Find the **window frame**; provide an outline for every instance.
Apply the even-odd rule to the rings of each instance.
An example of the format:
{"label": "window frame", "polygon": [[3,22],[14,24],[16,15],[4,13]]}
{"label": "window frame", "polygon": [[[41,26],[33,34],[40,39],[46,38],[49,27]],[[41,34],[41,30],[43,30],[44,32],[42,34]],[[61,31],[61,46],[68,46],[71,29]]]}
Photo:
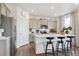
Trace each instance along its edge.
{"label": "window frame", "polygon": [[[70,14],[66,15],[63,17],[63,27],[68,27],[71,26],[71,15]],[[70,19],[69,22],[65,19],[69,17]],[[64,24],[67,24],[67,22],[70,23],[68,26]],[[66,20],[67,22],[65,23]]]}

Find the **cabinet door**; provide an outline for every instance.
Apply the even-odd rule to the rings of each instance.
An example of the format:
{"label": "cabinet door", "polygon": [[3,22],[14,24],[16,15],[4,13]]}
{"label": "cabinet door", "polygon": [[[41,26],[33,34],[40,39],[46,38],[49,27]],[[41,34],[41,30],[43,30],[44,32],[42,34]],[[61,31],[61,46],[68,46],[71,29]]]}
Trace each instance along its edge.
{"label": "cabinet door", "polygon": [[0,26],[1,24],[1,2],[0,4]]}
{"label": "cabinet door", "polygon": [[6,56],[6,41],[4,40],[0,40],[0,56]]}
{"label": "cabinet door", "polygon": [[5,16],[8,16],[10,12],[10,11],[6,5],[2,3],[1,6],[1,14]]}
{"label": "cabinet door", "polygon": [[1,4],[1,14],[5,16],[7,16],[7,10],[4,4]]}

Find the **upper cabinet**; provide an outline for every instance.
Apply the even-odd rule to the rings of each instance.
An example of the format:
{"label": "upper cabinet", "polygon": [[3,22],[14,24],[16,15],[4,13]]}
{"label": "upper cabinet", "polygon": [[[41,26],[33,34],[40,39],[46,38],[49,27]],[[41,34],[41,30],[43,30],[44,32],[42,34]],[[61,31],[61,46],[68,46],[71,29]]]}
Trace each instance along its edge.
{"label": "upper cabinet", "polygon": [[9,16],[7,15],[11,12],[10,11],[5,4],[1,4],[1,14],[5,16]]}
{"label": "upper cabinet", "polygon": [[1,15],[3,15],[7,17],[8,17],[8,16],[10,12],[10,11],[4,3],[0,3],[0,26],[1,24]]}

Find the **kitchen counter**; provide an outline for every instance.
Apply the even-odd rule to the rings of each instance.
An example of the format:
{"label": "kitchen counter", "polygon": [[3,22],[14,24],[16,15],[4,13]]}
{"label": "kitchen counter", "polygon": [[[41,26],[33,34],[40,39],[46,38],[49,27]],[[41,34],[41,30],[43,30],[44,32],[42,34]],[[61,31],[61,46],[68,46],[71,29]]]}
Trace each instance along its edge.
{"label": "kitchen counter", "polygon": [[7,40],[11,37],[6,37],[2,36],[1,38],[0,36],[0,40],[6,40],[7,38]]}
{"label": "kitchen counter", "polygon": [[[55,33],[53,34],[36,34],[34,35],[35,41],[34,39],[35,45],[35,50],[36,54],[45,53],[46,44],[47,40],[46,37],[52,36],[53,35],[54,36],[58,34]],[[48,48],[51,48],[51,46],[48,46]],[[55,44],[56,44],[56,43],[55,42]]]}
{"label": "kitchen counter", "polygon": [[10,37],[6,37],[2,36],[0,38],[0,56],[10,56]]}
{"label": "kitchen counter", "polygon": [[[62,35],[54,33],[51,34],[34,34],[34,36],[35,40],[34,38],[35,46],[35,50],[36,54],[45,53],[46,45],[47,40],[46,37],[53,37],[55,38],[51,41],[54,41],[54,50],[56,50],[56,46],[57,40],[61,40],[56,37],[60,36],[64,36],[67,38],[65,38],[64,42],[65,40],[69,40],[67,37],[68,36],[70,35]],[[48,48],[51,49],[51,45],[49,45]],[[61,45],[60,46],[61,48]]]}

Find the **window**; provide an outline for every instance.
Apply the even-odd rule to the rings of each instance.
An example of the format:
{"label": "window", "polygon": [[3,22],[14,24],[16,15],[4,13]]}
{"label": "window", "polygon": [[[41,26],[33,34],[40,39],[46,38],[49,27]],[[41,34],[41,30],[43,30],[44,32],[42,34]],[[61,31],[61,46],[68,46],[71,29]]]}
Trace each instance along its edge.
{"label": "window", "polygon": [[70,19],[70,15],[68,15],[64,17],[64,27],[68,27],[72,25],[69,24],[71,23]]}

